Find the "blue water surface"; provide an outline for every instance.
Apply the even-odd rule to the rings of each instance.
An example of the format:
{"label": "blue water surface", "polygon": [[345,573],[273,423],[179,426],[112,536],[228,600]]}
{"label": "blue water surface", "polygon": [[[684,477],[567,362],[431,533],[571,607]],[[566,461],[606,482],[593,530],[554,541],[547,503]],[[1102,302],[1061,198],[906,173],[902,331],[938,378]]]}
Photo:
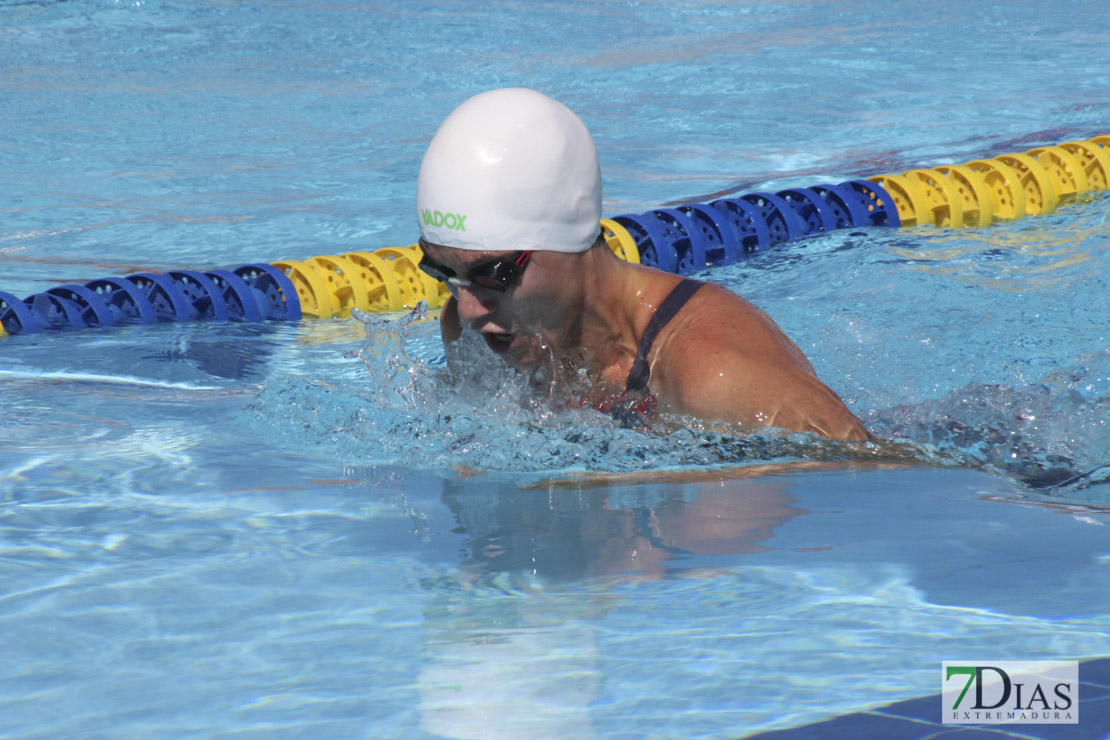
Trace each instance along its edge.
{"label": "blue water surface", "polygon": [[[870,447],[700,429],[626,430],[586,409],[554,410],[519,377],[483,359],[470,377],[448,380],[435,322],[391,316],[265,324],[183,323],[4,337],[0,350],[0,736],[17,738],[740,737],[938,692],[941,660],[1080,659],[1110,654],[1110,543],[1104,466],[1110,464],[1110,197],[1099,193],[1051,214],[979,229],[850,229],[790,244],[699,275],[735,289],[769,313],[810,357],[819,374],[886,443]],[[959,162],[1110,133],[1110,57],[1104,49],[1110,9],[1098,2],[911,3],[735,2],[221,2],[76,0],[0,3],[0,290],[19,296],[108,275],[295,259],[412,243],[416,236],[414,187],[421,154],[440,120],[471,93],[526,84],[567,102],[594,132],[603,170],[606,214]]]}

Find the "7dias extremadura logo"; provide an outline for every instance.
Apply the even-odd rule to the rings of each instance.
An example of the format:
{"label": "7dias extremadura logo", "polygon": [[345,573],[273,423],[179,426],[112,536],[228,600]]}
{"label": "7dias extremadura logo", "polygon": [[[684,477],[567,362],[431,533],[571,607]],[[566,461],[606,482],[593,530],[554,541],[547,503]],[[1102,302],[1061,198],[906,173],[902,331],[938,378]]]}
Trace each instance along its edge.
{"label": "7dias extremadura logo", "polygon": [[959,662],[946,660],[942,665],[942,722],[946,724],[1078,724],[1078,662],[1026,661]]}

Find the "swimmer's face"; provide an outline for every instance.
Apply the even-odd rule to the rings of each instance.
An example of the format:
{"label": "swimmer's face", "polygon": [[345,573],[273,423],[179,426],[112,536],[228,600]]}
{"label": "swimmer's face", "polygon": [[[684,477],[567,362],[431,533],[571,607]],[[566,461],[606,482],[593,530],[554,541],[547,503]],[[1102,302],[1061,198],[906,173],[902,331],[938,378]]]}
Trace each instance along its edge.
{"label": "swimmer's face", "polygon": [[422,247],[426,259],[447,274],[452,274],[458,279],[446,281],[448,288],[456,300],[460,321],[481,334],[489,348],[514,366],[522,369],[536,366],[552,351],[559,351],[573,345],[573,331],[578,313],[575,308],[572,272],[568,272],[570,255],[543,251],[532,252],[523,266],[509,271],[511,278],[503,291],[481,285],[472,279],[475,275],[492,274],[496,262],[516,264],[521,259],[518,252],[501,251],[479,252],[425,243]]}

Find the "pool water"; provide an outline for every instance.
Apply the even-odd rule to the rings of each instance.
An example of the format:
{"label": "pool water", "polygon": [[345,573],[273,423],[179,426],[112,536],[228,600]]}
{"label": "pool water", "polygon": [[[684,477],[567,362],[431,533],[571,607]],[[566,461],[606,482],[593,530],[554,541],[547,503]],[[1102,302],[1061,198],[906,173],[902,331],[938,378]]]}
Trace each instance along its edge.
{"label": "pool water", "polygon": [[[885,443],[871,446],[699,428],[625,430],[590,410],[568,409],[487,357],[467,377],[449,378],[434,321],[397,315],[257,325],[201,322],[12,336],[0,340],[0,737],[157,737],[742,737],[938,693],[941,660],[1087,659],[1110,654],[1110,472],[1110,198],[1100,193],[1051,214],[979,229],[850,229],[786,245],[698,275],[733,288],[767,311],[810,357],[819,374]],[[676,203],[961,162],[1110,132],[1110,59],[1103,47],[1110,9],[1099,3],[949,3],[521,2],[379,4],[72,0],[0,4],[0,290],[19,296],[108,275],[296,259],[414,242],[414,184],[422,150],[441,119],[471,93],[518,84],[545,90],[577,111],[597,138],[608,216]]]}

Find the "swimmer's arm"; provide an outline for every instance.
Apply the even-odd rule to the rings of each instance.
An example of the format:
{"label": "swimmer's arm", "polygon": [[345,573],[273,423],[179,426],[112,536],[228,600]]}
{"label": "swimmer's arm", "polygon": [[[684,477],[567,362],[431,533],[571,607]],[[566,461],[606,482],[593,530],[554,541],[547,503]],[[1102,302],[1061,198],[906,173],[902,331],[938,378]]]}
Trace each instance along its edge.
{"label": "swimmer's arm", "polygon": [[440,323],[441,337],[445,346],[459,339],[462,332],[462,328],[458,313],[457,302],[453,295],[447,299],[441,310]]}
{"label": "swimmer's arm", "polygon": [[838,396],[817,378],[806,356],[765,313],[725,288],[708,283],[695,294],[689,309],[678,314],[675,330],[668,332],[652,369],[652,384],[664,408],[703,419],[752,426],[772,426],[788,430],[815,433],[832,439],[865,440],[871,436]]}
{"label": "swimmer's arm", "polygon": [[685,330],[671,333],[652,370],[653,385],[666,409],[713,421],[814,433],[830,438],[859,441],[871,438],[868,432],[834,392],[818,379],[801,350],[763,313],[735,295],[707,285],[699,291],[700,300],[696,311],[691,311]]}
{"label": "swimmer's arm", "polygon": [[748,426],[771,427],[818,434],[827,438],[860,441],[870,439],[869,433],[835,393],[814,376],[797,368],[772,367],[740,356],[727,357],[727,353],[715,361],[684,364],[676,373],[668,373],[672,389],[668,400],[677,412],[690,414],[707,421],[720,421]]}

